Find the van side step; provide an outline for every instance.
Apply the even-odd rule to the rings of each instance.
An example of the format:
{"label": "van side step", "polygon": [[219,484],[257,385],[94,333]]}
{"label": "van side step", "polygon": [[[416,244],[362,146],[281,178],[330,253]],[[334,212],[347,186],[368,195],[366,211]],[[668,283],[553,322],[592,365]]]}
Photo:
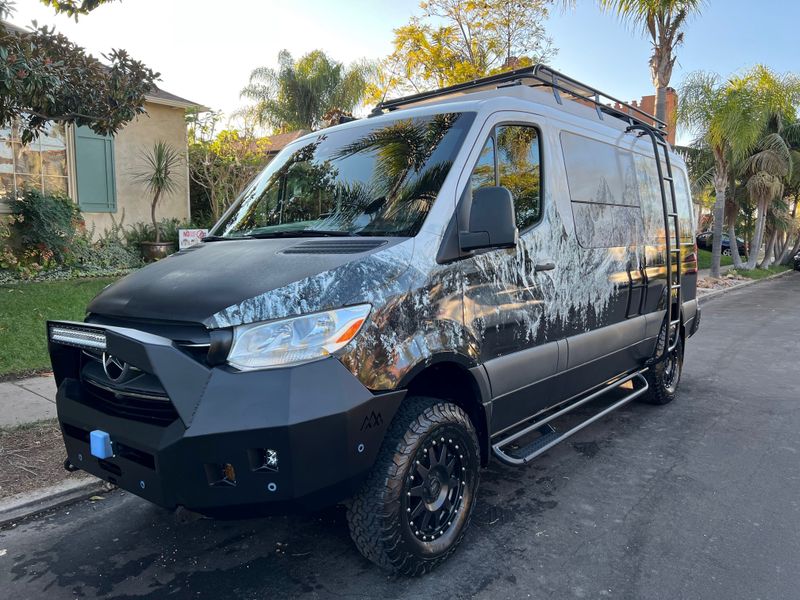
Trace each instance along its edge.
{"label": "van side step", "polygon": [[[649,385],[644,375],[647,369],[643,369],[613,382],[602,388],[588,395],[504,438],[492,445],[493,452],[500,461],[508,465],[517,466],[526,464],[584,428],[635,399],[648,391]],[[633,390],[624,397],[563,433],[559,433],[548,423],[589,402],[596,399],[610,391],[618,388],[629,381],[637,382],[641,385],[637,389],[635,382]],[[507,447],[517,440],[535,431],[539,431],[540,436],[527,445],[507,451]]]}

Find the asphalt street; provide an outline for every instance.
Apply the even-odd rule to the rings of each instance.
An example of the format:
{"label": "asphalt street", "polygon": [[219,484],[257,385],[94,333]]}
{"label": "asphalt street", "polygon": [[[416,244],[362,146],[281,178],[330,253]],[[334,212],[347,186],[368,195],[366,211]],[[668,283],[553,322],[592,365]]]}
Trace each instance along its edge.
{"label": "asphalt street", "polygon": [[119,491],[97,502],[82,502],[0,532],[0,597],[12,599],[111,598],[469,598],[789,599],[800,597],[800,273],[726,294],[705,304],[700,332],[688,342],[681,395],[672,405],[657,407],[634,403],[591,426],[529,466],[517,469],[495,464],[484,472],[473,524],[458,552],[443,567],[419,580],[388,576],[361,557],[350,541],[342,508],[334,508],[319,514],[232,522],[203,520],[180,526],[172,514]]}

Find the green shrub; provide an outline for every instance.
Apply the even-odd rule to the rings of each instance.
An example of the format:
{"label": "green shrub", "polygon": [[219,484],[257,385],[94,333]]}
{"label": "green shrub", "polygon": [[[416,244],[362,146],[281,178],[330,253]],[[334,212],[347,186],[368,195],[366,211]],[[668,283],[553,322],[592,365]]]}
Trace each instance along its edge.
{"label": "green shrub", "polygon": [[9,200],[13,221],[10,226],[10,248],[22,264],[36,263],[44,269],[53,264],[69,264],[74,257],[72,243],[79,231],[85,227],[79,211],[71,199],[62,195],[48,195],[34,189],[26,189],[11,195]]}
{"label": "green shrub", "polygon": [[124,212],[119,224],[112,216],[112,227],[96,237],[94,228],[87,229],[77,209],[67,197],[47,196],[29,189],[8,199],[13,214],[0,218],[0,284],[28,281],[54,280],[81,277],[123,274],[143,265],[138,247],[127,245],[123,229]]}
{"label": "green shrub", "polygon": [[125,242],[130,248],[139,248],[141,243],[155,240],[155,236],[152,224],[143,222],[140,222],[133,225],[123,231]]}
{"label": "green shrub", "polygon": [[128,244],[124,232],[124,210],[119,223],[111,216],[112,226],[97,237],[94,230],[86,231],[75,237],[75,252],[78,259],[78,264],[83,268],[95,268],[103,270],[124,270],[142,267],[142,262],[138,247]]}
{"label": "green shrub", "polygon": [[[130,246],[135,247],[139,247],[142,242],[153,242],[156,238],[152,223],[137,223],[124,230],[124,235],[126,243]],[[193,228],[192,222],[187,221],[182,221],[176,218],[159,220],[159,229],[161,233],[161,241],[174,243],[177,246],[179,238],[179,229],[184,228]]]}

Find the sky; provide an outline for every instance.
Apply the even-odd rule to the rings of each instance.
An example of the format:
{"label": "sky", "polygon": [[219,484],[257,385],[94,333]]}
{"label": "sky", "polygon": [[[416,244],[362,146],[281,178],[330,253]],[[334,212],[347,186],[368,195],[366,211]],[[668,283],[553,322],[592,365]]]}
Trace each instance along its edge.
{"label": "sky", "polygon": [[[319,47],[341,62],[382,57],[391,52],[392,29],[405,24],[412,15],[420,13],[418,0],[170,0],[123,0],[105,5],[76,21],[64,16],[54,16],[53,11],[36,0],[18,0],[12,22],[23,27],[33,20],[53,26],[97,56],[113,48],[122,48],[161,74],[160,88],[228,114],[244,105],[238,94],[255,66],[275,66],[280,49],[287,49],[296,57]],[[796,0],[709,0],[701,16],[693,19],[685,29],[685,44],[680,47],[671,85],[677,87],[688,72],[708,69],[726,75],[761,62],[780,72],[800,71],[800,59],[797,50],[797,24],[800,20],[800,3]],[[577,9],[553,12],[545,26],[559,52],[551,63],[555,68],[621,99],[632,100],[653,92],[647,63],[651,45],[642,35],[613,16],[601,13],[593,0],[577,0]]]}

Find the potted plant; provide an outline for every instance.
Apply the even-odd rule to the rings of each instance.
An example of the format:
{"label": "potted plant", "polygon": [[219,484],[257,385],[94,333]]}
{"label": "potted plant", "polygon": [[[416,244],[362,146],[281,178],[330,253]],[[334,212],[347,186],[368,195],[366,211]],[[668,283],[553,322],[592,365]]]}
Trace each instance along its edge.
{"label": "potted plant", "polygon": [[156,209],[161,198],[166,194],[172,193],[177,188],[178,178],[178,167],[182,161],[182,158],[177,150],[163,141],[157,141],[149,151],[144,152],[142,156],[145,167],[139,172],[134,175],[135,179],[144,185],[152,195],[151,206],[151,218],[155,235],[155,241],[141,241],[142,254],[145,260],[151,261],[166,257],[174,250],[174,241],[162,241],[161,229],[156,217]]}

